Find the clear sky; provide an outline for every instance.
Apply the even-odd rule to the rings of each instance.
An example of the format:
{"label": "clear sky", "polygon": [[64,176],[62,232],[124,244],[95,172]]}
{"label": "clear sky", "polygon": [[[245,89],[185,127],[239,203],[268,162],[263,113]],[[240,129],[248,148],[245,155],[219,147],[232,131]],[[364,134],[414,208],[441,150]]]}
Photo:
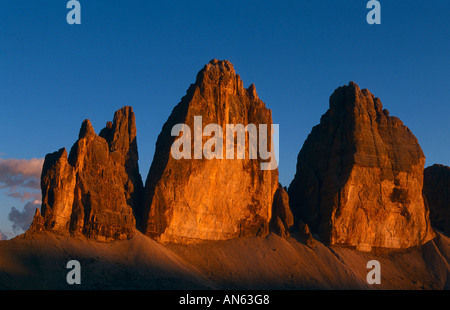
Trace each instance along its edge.
{"label": "clear sky", "polygon": [[310,130],[327,110],[329,97],[336,88],[354,80],[361,88],[367,88],[380,99],[391,114],[400,118],[417,137],[427,158],[426,166],[436,163],[450,165],[450,76],[450,1],[381,0],[381,25],[367,25],[366,0],[326,1],[296,1],[233,0],[223,1],[81,0],[81,25],[67,25],[67,0],[0,0],[0,231],[10,237],[22,232],[20,226],[34,209],[32,202],[39,200],[39,166],[44,156],[63,147],[70,148],[77,138],[81,122],[88,117],[98,133],[113,116],[114,111],[125,105],[132,105],[136,114],[141,173],[145,181],[153,156],[156,139],[164,123],[202,67],[213,58],[230,60],[247,87],[254,82],[259,96],[272,111],[274,122],[280,125],[280,182],[287,187],[294,176],[297,155]]}

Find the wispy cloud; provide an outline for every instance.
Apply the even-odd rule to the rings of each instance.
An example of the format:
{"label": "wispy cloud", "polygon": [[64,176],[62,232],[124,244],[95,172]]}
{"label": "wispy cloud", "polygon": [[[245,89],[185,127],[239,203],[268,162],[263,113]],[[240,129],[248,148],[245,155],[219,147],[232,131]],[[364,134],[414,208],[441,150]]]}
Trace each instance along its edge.
{"label": "wispy cloud", "polygon": [[35,158],[29,160],[23,159],[4,159],[0,158],[0,189],[7,189],[7,195],[14,198],[18,198],[22,200],[40,199],[40,177],[44,160]]}
{"label": "wispy cloud", "polygon": [[30,200],[40,200],[42,195],[41,194],[40,192],[27,192],[19,191],[16,189],[11,188],[10,190],[11,191],[7,193],[7,196],[20,199],[23,201]]}
{"label": "wispy cloud", "polygon": [[22,211],[18,210],[14,207],[12,207],[10,212],[7,218],[12,222],[12,226],[15,233],[21,230],[25,232],[30,226],[32,222],[36,209],[40,207],[42,201],[37,200],[26,203]]}

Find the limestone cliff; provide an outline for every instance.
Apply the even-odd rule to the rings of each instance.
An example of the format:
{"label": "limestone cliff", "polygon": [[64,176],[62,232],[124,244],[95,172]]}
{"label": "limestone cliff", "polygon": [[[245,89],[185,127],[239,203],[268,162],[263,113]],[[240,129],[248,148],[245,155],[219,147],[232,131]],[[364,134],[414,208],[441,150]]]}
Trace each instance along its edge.
{"label": "limestone cliff", "polygon": [[296,175],[288,190],[292,210],[295,216],[308,224],[313,233],[318,233],[321,239],[329,244],[355,246],[359,249],[369,251],[374,247],[389,248],[405,248],[422,244],[435,236],[430,225],[428,211],[422,195],[423,173],[425,158],[417,140],[411,132],[398,118],[389,116],[389,112],[383,109],[381,101],[366,90],[362,90],[352,81],[348,86],[339,87],[330,98],[330,108],[322,117],[319,125],[315,126],[305,142],[298,156]]}
{"label": "limestone cliff", "polygon": [[[239,76],[235,72],[232,64],[227,61],[213,60],[199,72],[195,83],[191,85],[186,94],[172,112],[164,126],[157,140],[155,154],[146,183],[146,191],[143,217],[144,223],[142,228],[145,234],[163,242],[178,242],[187,243],[202,240],[221,240],[244,236],[267,234],[271,214],[273,197],[278,185],[278,169],[261,171],[262,158],[250,159],[249,150],[249,131],[245,135],[246,139],[244,143],[237,142],[233,152],[235,160],[226,156],[226,125],[253,124],[257,127],[261,124],[266,124],[270,128],[272,121],[271,112],[258,97],[253,84],[246,90]],[[188,147],[189,158],[175,159],[170,150],[177,136],[172,136],[172,130],[176,124],[184,124],[191,129],[188,140],[193,142]],[[217,124],[223,129],[223,133],[211,132],[200,137],[200,153],[195,148],[194,136],[197,129],[206,133],[208,124]],[[207,159],[201,150],[213,136],[223,142],[223,149],[217,149],[219,144],[214,144],[209,150],[222,155]],[[245,147],[245,159],[238,159],[237,150],[239,146]],[[268,145],[270,150],[272,132],[268,131]],[[195,117],[201,117],[201,124],[195,123]]]}
{"label": "limestone cliff", "polygon": [[42,199],[41,214],[37,212],[31,228],[39,230],[43,229],[63,234],[78,235],[83,235],[89,238],[104,241],[128,238],[134,234],[136,224],[133,212],[141,202],[142,188],[142,181],[139,173],[136,137],[135,117],[131,107],[124,107],[115,113],[114,122],[108,122],[106,128],[101,131],[100,135],[96,134],[89,120],[85,120],[80,128],[79,138],[71,149],[70,154],[64,148],[45,157],[41,179]]}

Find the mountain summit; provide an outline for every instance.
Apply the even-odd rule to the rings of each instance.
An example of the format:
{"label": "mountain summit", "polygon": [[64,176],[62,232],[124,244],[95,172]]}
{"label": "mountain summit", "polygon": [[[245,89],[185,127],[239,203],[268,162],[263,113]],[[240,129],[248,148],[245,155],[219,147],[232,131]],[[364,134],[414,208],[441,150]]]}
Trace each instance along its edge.
{"label": "mountain summit", "polygon": [[131,107],[125,107],[115,112],[114,122],[108,122],[106,128],[97,135],[89,120],[85,120],[82,124],[78,140],[71,149],[69,156],[64,148],[45,157],[41,179],[42,199],[41,214],[37,212],[31,228],[35,230],[44,230],[56,232],[65,235],[83,235],[89,238],[102,241],[126,239],[134,235],[136,224],[133,211],[138,208],[143,188],[139,171],[136,136],[135,117]]}
{"label": "mountain summit", "polygon": [[365,89],[361,90],[355,83],[350,82],[348,86],[340,87],[330,96],[330,108],[322,117],[320,123],[312,129],[299,154],[296,175],[289,187],[289,196],[294,214],[309,225],[313,233],[318,233],[323,241],[335,245],[344,245],[355,246],[361,250],[369,250],[373,248],[405,248],[422,244],[435,237],[431,227],[427,208],[422,195],[423,177],[425,158],[417,140],[411,132],[398,118],[390,116],[388,111],[383,109],[381,101]]}
{"label": "mountain summit", "polygon": [[[254,85],[245,90],[242,81],[229,61],[211,60],[197,75],[196,82],[190,86],[186,94],[172,111],[157,140],[155,154],[145,186],[145,197],[143,230],[145,234],[163,242],[176,242],[187,243],[202,240],[220,240],[252,235],[267,235],[271,214],[273,198],[278,186],[278,170],[262,171],[260,165],[260,159],[249,159],[248,139],[249,133],[245,133],[246,141],[240,145],[245,147],[245,159],[212,158],[207,160],[200,154],[201,159],[174,159],[171,153],[171,147],[175,139],[172,135],[172,128],[178,124],[184,124],[190,128],[193,136],[195,130],[206,131],[208,124],[216,124],[223,128],[223,133],[214,132],[214,136],[221,140],[225,149],[225,129],[227,124],[246,126],[253,123],[257,127],[261,124],[272,125],[271,112],[257,96]],[[205,144],[212,134],[201,138],[201,146]],[[201,117],[202,124],[195,124],[195,117]],[[271,142],[270,132],[267,140]],[[191,155],[196,152],[192,148]]]}

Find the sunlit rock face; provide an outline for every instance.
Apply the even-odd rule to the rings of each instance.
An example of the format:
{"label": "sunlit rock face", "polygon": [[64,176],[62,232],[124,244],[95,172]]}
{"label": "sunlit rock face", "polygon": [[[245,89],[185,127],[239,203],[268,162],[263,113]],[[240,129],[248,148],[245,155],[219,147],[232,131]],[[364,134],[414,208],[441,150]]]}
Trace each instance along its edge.
{"label": "sunlit rock face", "polygon": [[383,109],[381,102],[367,90],[362,90],[352,81],[348,86],[339,87],[330,98],[330,108],[322,117],[319,125],[315,126],[305,142],[298,156],[296,175],[288,190],[292,210],[295,216],[308,224],[312,232],[319,234],[320,238],[329,244],[355,246],[360,250],[369,251],[375,248],[405,248],[422,244],[435,236],[430,225],[428,210],[422,197],[423,173],[425,158],[417,140],[411,132],[398,118],[389,116],[389,112]]}
{"label": "sunlit rock face", "polygon": [[434,228],[450,237],[450,167],[442,165],[436,164],[425,169],[424,174],[424,185],[423,192],[427,200],[429,206],[431,223]]}
{"label": "sunlit rock face", "polygon": [[143,188],[138,166],[138,158],[136,138],[135,116],[131,107],[125,107],[115,112],[114,122],[108,122],[106,128],[101,131],[100,136],[96,134],[89,120],[85,120],[80,128],[79,138],[72,148],[69,155],[65,148],[46,156],[41,177],[42,201],[41,214],[36,214],[33,227],[63,234],[76,235],[83,235],[89,238],[101,241],[106,241],[129,238],[135,233],[136,222],[133,211],[138,208],[142,196]]}
{"label": "sunlit rock face", "polygon": [[[157,140],[155,154],[146,183],[146,189],[142,229],[145,234],[163,242],[191,243],[201,240],[222,240],[245,236],[267,234],[271,214],[273,197],[278,185],[278,170],[261,170],[261,164],[264,160],[259,157],[253,159],[249,159],[249,132],[245,136],[245,159],[237,159],[238,145],[243,146],[236,137],[235,160],[226,156],[226,124],[256,125],[267,124],[267,150],[271,150],[271,131],[272,119],[271,112],[258,97],[253,83],[248,89],[243,88],[243,83],[230,62],[226,61],[212,60],[199,72],[195,83],[191,85],[186,94],[175,108],[165,124]],[[193,142],[196,129],[206,133],[208,124],[218,124],[223,130],[222,136],[212,131],[208,137],[205,133],[201,139],[201,146],[209,145],[210,151],[217,151],[218,145],[207,144],[213,137],[223,141],[222,159],[216,157],[208,159],[203,155],[196,153],[194,142],[189,146],[190,158],[175,159],[171,152],[172,144],[180,137],[172,135],[172,128],[178,124],[186,124],[190,129]],[[195,118],[201,116],[201,124],[195,122]]]}

